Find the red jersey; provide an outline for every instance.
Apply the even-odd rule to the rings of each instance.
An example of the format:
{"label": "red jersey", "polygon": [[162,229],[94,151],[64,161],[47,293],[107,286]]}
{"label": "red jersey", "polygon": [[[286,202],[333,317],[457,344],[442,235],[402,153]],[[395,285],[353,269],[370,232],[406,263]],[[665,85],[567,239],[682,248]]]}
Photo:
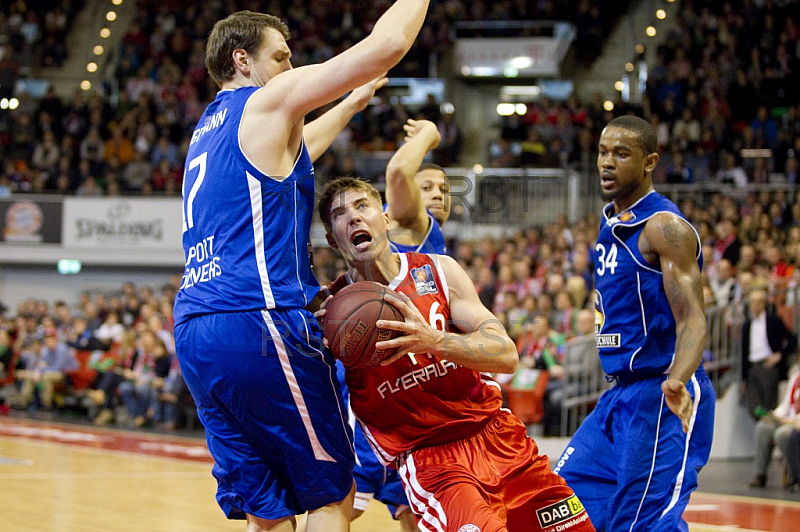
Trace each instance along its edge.
{"label": "red jersey", "polygon": [[[347,369],[345,380],[350,396],[350,403],[378,457],[386,464],[390,463],[401,453],[419,448],[440,445],[475,435],[502,406],[500,386],[487,374],[480,373],[427,353],[417,353],[405,356],[390,365],[363,369]],[[400,274],[388,285],[392,290],[406,294],[432,326],[440,330],[459,332],[451,321],[448,288],[436,256],[415,253],[399,254],[401,262]]]}

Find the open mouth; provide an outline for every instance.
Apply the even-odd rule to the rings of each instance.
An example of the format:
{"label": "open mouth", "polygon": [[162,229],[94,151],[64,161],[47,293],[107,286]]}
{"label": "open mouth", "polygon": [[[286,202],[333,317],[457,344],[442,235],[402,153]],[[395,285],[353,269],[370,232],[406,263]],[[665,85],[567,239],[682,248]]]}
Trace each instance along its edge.
{"label": "open mouth", "polygon": [[363,230],[358,230],[352,234],[350,238],[351,242],[357,250],[362,251],[367,248],[371,245],[373,239],[369,233]]}
{"label": "open mouth", "polygon": [[611,174],[601,174],[601,184],[604,188],[608,188],[612,187],[615,183],[616,181]]}

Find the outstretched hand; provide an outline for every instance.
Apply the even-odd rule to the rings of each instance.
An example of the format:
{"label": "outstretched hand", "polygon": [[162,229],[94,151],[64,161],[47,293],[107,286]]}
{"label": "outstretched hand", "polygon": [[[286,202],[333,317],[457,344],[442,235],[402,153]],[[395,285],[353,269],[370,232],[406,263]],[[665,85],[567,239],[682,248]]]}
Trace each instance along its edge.
{"label": "outstretched hand", "polygon": [[405,139],[406,142],[419,135],[424,134],[429,136],[431,140],[429,145],[429,149],[435,149],[439,144],[441,140],[441,136],[436,125],[432,122],[427,120],[420,120],[408,119],[403,128],[406,134]]}
{"label": "outstretched hand", "polygon": [[357,112],[364,110],[370,101],[374,96],[376,91],[386,85],[388,79],[385,74],[353,90],[346,98],[352,102]]}
{"label": "outstretched hand", "polygon": [[401,358],[408,353],[429,353],[436,350],[437,346],[442,346],[444,339],[444,331],[437,330],[429,324],[408,296],[401,293],[385,294],[384,298],[386,302],[392,305],[402,313],[405,321],[379,320],[376,324],[378,328],[389,329],[401,332],[402,335],[392,339],[376,343],[376,349],[399,349],[393,356],[381,362],[382,367],[388,365]]}
{"label": "outstretched hand", "polygon": [[668,406],[672,412],[680,418],[684,433],[687,433],[692,412],[693,401],[684,383],[677,379],[670,378],[663,382],[661,386]]}

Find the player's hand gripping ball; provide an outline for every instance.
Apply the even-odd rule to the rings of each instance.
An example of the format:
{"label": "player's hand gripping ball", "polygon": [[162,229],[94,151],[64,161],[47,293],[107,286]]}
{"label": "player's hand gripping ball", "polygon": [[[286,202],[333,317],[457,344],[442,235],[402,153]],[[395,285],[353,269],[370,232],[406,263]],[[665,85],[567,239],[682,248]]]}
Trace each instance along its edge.
{"label": "player's hand gripping ball", "polygon": [[346,368],[367,368],[377,366],[382,361],[393,356],[397,349],[385,350],[377,350],[374,345],[380,341],[385,341],[400,336],[401,332],[388,329],[381,329],[376,326],[377,320],[404,321],[402,313],[384,298],[385,293],[392,297],[397,297],[395,293],[382,284],[368,281],[361,281],[349,285],[339,291],[327,302],[325,315],[323,321],[323,332],[335,357],[342,361]]}

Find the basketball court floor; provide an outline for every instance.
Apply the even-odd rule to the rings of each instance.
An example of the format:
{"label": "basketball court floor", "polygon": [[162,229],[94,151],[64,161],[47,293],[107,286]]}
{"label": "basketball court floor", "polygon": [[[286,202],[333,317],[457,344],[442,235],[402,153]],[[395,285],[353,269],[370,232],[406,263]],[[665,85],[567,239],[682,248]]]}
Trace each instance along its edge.
{"label": "basketball court floor", "polygon": [[[227,521],[214,501],[215,483],[210,473],[211,459],[200,433],[183,436],[98,428],[81,424],[52,422],[13,416],[0,418],[0,528],[5,532],[51,531],[68,532],[183,532],[244,531],[244,523]],[[773,463],[768,487],[757,491],[748,487],[753,472],[750,461],[712,461],[700,475],[700,486],[685,513],[691,532],[734,531],[741,532],[800,531],[800,493],[781,489],[780,463]],[[381,503],[373,502],[363,517],[352,524],[353,532],[380,532],[398,530]]]}

